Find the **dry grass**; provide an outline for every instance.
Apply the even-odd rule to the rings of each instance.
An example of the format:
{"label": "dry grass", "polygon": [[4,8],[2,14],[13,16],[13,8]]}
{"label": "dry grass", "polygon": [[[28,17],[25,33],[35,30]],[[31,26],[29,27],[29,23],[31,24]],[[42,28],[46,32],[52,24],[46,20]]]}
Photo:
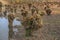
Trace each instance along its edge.
{"label": "dry grass", "polygon": [[55,14],[57,15],[53,14],[55,15],[51,15],[49,16],[45,15],[43,18],[44,24],[42,28],[34,32],[33,33],[33,37],[27,37],[27,39],[24,35],[25,31],[24,33],[24,28],[23,27],[19,27],[19,32],[17,36],[16,34],[16,39],[19,40],[60,40],[60,14]]}

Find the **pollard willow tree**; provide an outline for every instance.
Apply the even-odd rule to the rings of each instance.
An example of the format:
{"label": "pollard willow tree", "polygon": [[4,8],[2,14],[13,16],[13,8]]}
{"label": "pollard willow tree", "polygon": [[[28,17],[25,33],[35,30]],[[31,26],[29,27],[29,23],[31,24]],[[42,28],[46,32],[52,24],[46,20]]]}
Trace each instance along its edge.
{"label": "pollard willow tree", "polygon": [[10,38],[14,37],[13,36],[13,21],[15,17],[16,16],[12,13],[8,15],[9,26],[9,40],[10,40]]}
{"label": "pollard willow tree", "polygon": [[[40,10],[39,10],[33,6],[33,8],[31,5],[32,9],[31,8],[29,9],[31,13],[31,15],[28,14],[30,14],[29,11],[22,10],[22,15],[23,17],[22,24],[24,27],[26,32],[26,36],[32,36],[32,32],[33,32],[41,28],[43,24],[42,21],[42,16],[45,14]],[[36,13],[35,14],[35,12],[36,12]]]}

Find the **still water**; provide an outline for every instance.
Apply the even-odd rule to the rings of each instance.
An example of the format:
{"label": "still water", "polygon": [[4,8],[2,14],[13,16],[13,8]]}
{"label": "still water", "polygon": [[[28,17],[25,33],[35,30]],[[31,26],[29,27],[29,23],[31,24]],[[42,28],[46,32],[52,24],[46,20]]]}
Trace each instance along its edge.
{"label": "still water", "polygon": [[[0,16],[0,40],[8,40],[8,31],[9,33],[8,25],[9,23],[7,18],[3,17],[1,18]],[[17,25],[21,25],[21,22],[16,20],[17,19],[14,19],[13,24],[13,26]]]}

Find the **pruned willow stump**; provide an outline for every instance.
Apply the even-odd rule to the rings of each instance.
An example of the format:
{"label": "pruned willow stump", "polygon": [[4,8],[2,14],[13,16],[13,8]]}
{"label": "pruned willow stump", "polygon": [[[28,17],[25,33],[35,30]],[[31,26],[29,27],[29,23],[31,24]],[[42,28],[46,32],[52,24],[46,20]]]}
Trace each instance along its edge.
{"label": "pruned willow stump", "polygon": [[33,32],[41,28],[43,24],[42,25],[42,21],[41,17],[44,15],[43,12],[37,13],[33,13],[33,15],[31,14],[28,18],[28,14],[30,13],[26,12],[26,14],[24,10],[22,14],[23,17],[22,24],[24,27],[26,32],[26,36],[32,36],[32,32]]}
{"label": "pruned willow stump", "polygon": [[9,26],[9,40],[10,40],[11,37],[12,39],[13,35],[13,21],[15,17],[15,15],[13,14],[9,14],[8,16]]}

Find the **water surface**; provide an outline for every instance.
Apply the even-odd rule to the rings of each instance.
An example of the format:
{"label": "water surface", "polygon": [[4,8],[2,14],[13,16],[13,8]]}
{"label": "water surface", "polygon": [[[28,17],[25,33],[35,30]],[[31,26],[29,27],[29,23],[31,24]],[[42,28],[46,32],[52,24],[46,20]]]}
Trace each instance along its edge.
{"label": "water surface", "polygon": [[[0,16],[0,40],[8,40],[8,34],[9,30],[8,25],[9,23],[7,18],[3,17],[1,18]],[[21,25],[20,21],[18,21],[15,19],[14,18],[13,25],[13,26],[17,25]]]}

